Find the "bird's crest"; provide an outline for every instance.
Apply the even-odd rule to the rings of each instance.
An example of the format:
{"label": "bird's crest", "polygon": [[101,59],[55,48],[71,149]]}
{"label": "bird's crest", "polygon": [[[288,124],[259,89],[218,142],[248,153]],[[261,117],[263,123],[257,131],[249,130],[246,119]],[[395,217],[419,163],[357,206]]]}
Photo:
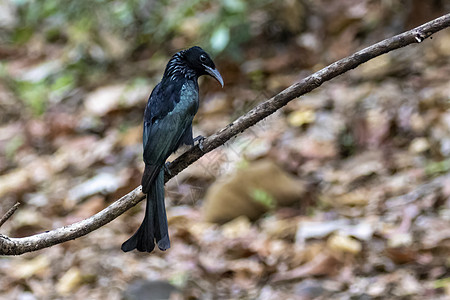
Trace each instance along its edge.
{"label": "bird's crest", "polygon": [[195,71],[189,68],[186,63],[185,59],[185,55],[187,50],[182,50],[173,55],[171,59],[169,61],[167,65],[166,69],[164,73],[164,77],[169,78],[173,81],[180,77],[184,77],[188,79],[191,79],[195,77]]}

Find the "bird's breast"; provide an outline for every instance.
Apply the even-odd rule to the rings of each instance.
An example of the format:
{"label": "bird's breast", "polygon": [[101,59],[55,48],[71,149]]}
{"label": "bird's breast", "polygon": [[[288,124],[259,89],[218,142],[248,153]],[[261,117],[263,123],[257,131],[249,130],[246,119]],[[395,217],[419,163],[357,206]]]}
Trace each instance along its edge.
{"label": "bird's breast", "polygon": [[199,104],[198,95],[198,88],[195,82],[187,81],[188,82],[184,83],[181,89],[180,96],[180,101],[177,106],[179,110],[184,112],[190,115],[194,116],[197,112]]}

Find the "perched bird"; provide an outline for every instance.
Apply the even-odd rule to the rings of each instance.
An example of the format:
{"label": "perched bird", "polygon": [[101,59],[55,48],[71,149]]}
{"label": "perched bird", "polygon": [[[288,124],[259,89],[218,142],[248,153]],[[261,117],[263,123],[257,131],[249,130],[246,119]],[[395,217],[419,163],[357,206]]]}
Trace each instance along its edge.
{"label": "perched bird", "polygon": [[209,75],[216,79],[223,88],[223,80],[214,63],[208,54],[198,46],[177,52],[168,62],[162,80],[153,90],[149,98],[144,115],[143,138],[143,158],[146,165],[142,179],[142,190],[147,196],[147,202],[144,220],[135,234],[122,245],[121,249],[126,252],[135,249],[144,252],[150,252],[155,248],[155,239],[160,250],[170,249],[170,244],[164,200],[164,181],[165,163],[168,157],[182,145],[194,145],[194,140],[192,134],[192,121],[199,108],[199,95],[198,78],[203,75]]}

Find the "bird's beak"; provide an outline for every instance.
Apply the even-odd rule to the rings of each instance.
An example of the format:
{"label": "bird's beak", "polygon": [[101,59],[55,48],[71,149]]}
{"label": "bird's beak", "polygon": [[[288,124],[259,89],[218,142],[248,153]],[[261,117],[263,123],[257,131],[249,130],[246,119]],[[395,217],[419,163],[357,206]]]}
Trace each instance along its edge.
{"label": "bird's beak", "polygon": [[218,70],[214,68],[214,69],[208,66],[203,64],[203,65],[205,68],[206,72],[214,78],[215,78],[221,85],[223,89],[224,83],[223,79],[222,77]]}

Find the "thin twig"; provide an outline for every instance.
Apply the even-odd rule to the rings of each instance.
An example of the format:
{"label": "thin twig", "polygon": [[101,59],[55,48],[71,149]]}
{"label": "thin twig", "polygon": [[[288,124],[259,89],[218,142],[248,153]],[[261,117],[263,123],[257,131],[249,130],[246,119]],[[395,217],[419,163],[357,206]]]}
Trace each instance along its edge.
{"label": "thin twig", "polygon": [[[387,39],[366,48],[336,62],[294,84],[270,99],[262,103],[226,127],[204,140],[202,151],[196,145],[171,163],[170,174],[166,176],[165,181],[167,181],[205,154],[222,145],[234,136],[272,114],[292,100],[313,90],[328,81],[376,57],[396,49],[412,44],[420,43],[433,34],[445,28],[450,27],[450,13],[406,32]],[[86,235],[111,221],[145,198],[139,186],[100,212],[89,218],[67,226],[31,236],[22,238],[11,238],[0,234],[0,255],[17,255],[45,248]]]}
{"label": "thin twig", "polygon": [[0,220],[0,227],[11,217],[20,205],[20,202],[16,202],[5,214]]}

